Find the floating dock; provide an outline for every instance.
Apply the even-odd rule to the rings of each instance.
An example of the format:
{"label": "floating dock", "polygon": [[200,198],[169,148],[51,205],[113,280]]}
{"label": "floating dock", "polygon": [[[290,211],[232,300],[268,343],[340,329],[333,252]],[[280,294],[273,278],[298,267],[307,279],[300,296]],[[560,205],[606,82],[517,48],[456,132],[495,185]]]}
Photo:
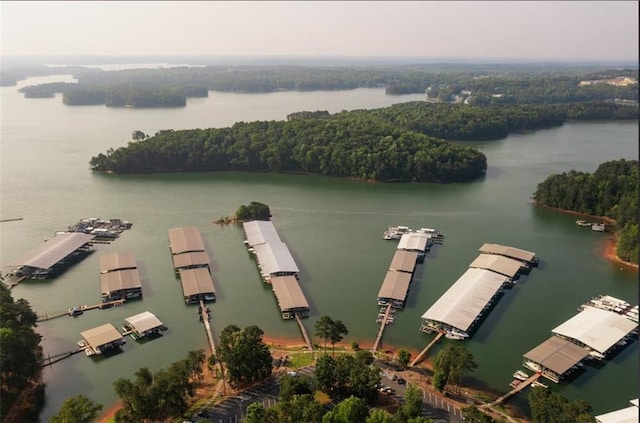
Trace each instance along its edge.
{"label": "floating dock", "polygon": [[210,260],[208,255],[205,250],[205,246],[199,228],[191,226],[190,227],[184,227],[172,228],[168,230],[169,240],[169,245],[176,274],[180,277],[184,299],[187,304],[198,304],[201,300],[208,301],[216,301],[214,285],[210,270]]}

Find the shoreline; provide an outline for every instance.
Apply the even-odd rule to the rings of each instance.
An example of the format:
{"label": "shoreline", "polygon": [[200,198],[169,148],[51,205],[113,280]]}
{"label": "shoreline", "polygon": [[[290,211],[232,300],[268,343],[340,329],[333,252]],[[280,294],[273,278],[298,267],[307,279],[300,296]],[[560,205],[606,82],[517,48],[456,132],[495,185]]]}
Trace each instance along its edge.
{"label": "shoreline", "polygon": [[[622,266],[621,270],[633,271],[637,272],[639,269],[639,264],[626,261],[616,255],[617,243],[617,236],[615,232],[609,232],[609,235],[600,248],[600,256],[613,263]],[[616,221],[612,218],[587,214],[553,207],[540,205],[533,202],[533,205],[565,214],[580,217],[587,217],[593,219],[598,220],[607,225],[616,226]]]}

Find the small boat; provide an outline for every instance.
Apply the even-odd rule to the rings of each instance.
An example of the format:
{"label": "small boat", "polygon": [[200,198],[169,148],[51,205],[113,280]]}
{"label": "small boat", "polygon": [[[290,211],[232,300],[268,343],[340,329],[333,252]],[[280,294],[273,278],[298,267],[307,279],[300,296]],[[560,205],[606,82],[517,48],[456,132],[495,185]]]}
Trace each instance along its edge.
{"label": "small boat", "polygon": [[542,370],[541,366],[531,361],[528,360],[523,363],[525,367],[526,367],[536,372],[541,372]]}
{"label": "small boat", "polygon": [[516,379],[520,379],[518,380],[524,381],[528,379],[529,377],[530,376],[526,373],[520,370],[519,370],[512,374],[512,376]]}
{"label": "small boat", "polygon": [[79,340],[81,341],[77,341],[77,343],[78,347],[82,348],[86,348],[86,346],[87,346],[85,341],[83,340]]}
{"label": "small boat", "polygon": [[390,226],[383,232],[383,239],[388,240],[397,240],[401,239],[404,234],[412,233],[414,231],[406,226]]}
{"label": "small boat", "polygon": [[68,309],[68,314],[71,316],[78,316],[82,314],[83,314],[83,312],[82,308],[78,307],[73,307]]}
{"label": "small boat", "polygon": [[602,354],[596,351],[590,351],[589,354],[592,357],[601,360],[605,358],[606,357]]}
{"label": "small boat", "polygon": [[598,232],[604,232],[605,230],[605,224],[594,223],[591,227],[592,230]]}
{"label": "small boat", "polygon": [[462,340],[469,337],[467,336],[470,336],[466,333],[455,329],[451,329],[446,332],[445,337],[449,339],[458,340]]}
{"label": "small boat", "polygon": [[530,385],[533,387],[537,387],[548,388],[548,386],[536,380]]}
{"label": "small boat", "polygon": [[576,223],[577,225],[582,226],[591,226],[591,223],[588,222],[584,220],[577,220]]}

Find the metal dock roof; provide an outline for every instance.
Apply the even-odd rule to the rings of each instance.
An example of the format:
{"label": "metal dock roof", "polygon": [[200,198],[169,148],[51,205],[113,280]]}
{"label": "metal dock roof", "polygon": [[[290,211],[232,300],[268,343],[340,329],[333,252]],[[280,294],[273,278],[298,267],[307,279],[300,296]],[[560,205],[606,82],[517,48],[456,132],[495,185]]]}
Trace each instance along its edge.
{"label": "metal dock roof", "polygon": [[81,332],[81,335],[90,346],[95,348],[124,338],[112,324],[108,323],[98,327]]}
{"label": "metal dock roof", "polygon": [[272,275],[280,273],[298,273],[299,270],[286,244],[279,242],[271,242],[254,246],[256,256],[260,266],[262,275]]}
{"label": "metal dock roof", "polygon": [[412,274],[410,273],[389,270],[386,274],[381,287],[376,298],[394,299],[400,301],[405,301],[408,291],[412,276]]}
{"label": "metal dock roof", "polygon": [[573,317],[552,330],[552,333],[581,342],[599,353],[603,354],[637,327],[638,325],[624,316],[612,311],[603,310],[595,307],[586,306],[583,310]]}
{"label": "metal dock roof", "polygon": [[414,251],[397,250],[393,257],[390,265],[389,270],[393,270],[411,273],[413,273],[417,263],[418,257],[418,253]]}
{"label": "metal dock roof", "polygon": [[178,254],[172,255],[174,267],[174,269],[179,269],[191,267],[204,266],[210,266],[210,259],[207,253],[202,251],[198,251],[196,252],[189,252]]}
{"label": "metal dock roof", "polygon": [[441,322],[466,332],[475,320],[492,299],[500,290],[507,278],[491,271],[482,269],[469,268],[423,315],[423,319]]}
{"label": "metal dock roof", "polygon": [[135,269],[137,266],[134,254],[130,252],[118,252],[114,253],[108,254],[100,256],[100,267],[101,273],[111,272],[111,271],[127,269]]}
{"label": "metal dock roof", "polygon": [[479,268],[489,270],[506,276],[512,278],[516,275],[522,266],[522,262],[504,256],[491,254],[486,254],[482,253],[470,265],[471,268]]}
{"label": "metal dock roof", "polygon": [[148,311],[146,311],[124,319],[131,327],[140,334],[149,330],[157,328],[164,324],[152,313]]}
{"label": "metal dock roof", "polygon": [[429,234],[414,232],[411,233],[403,234],[398,244],[397,248],[398,250],[421,251],[425,251],[429,240],[431,237]]}
{"label": "metal dock roof", "polygon": [[126,269],[101,274],[101,290],[103,294],[128,289],[141,288],[141,282],[138,269]]}
{"label": "metal dock roof", "polygon": [[640,420],[639,415],[638,398],[630,401],[631,405],[628,407],[595,416],[596,422],[601,423],[638,423]]}
{"label": "metal dock roof", "polygon": [[280,277],[275,277],[271,278],[271,285],[278,302],[281,311],[285,311],[304,308],[308,309],[309,305],[305,297],[295,276],[284,276]]}
{"label": "metal dock roof", "polygon": [[556,336],[551,337],[530,351],[524,354],[524,358],[540,365],[550,370],[559,375],[563,374],[569,370],[579,362],[589,355],[589,351],[585,348],[579,346],[571,342]]}
{"label": "metal dock roof", "polygon": [[9,265],[14,266],[27,266],[42,269],[49,269],[54,265],[62,260],[78,249],[92,240],[94,235],[79,233],[59,233],[52,238],[18,258],[12,261]]}
{"label": "metal dock roof", "polygon": [[272,222],[268,221],[254,220],[256,221],[243,222],[243,226],[247,242],[250,247],[266,243],[280,243],[282,242]]}
{"label": "metal dock roof", "polygon": [[169,241],[172,254],[179,254],[187,252],[201,251],[205,251],[204,243],[200,232],[198,228],[193,226],[191,227],[181,227],[169,229]]}
{"label": "metal dock roof", "polygon": [[180,271],[180,275],[182,286],[184,297],[202,294],[215,293],[215,290],[212,278],[208,268],[202,268],[188,269]]}
{"label": "metal dock roof", "polygon": [[530,262],[535,259],[535,253],[517,248],[498,244],[485,243],[479,250],[481,253],[502,255],[508,257],[513,258],[518,260]]}

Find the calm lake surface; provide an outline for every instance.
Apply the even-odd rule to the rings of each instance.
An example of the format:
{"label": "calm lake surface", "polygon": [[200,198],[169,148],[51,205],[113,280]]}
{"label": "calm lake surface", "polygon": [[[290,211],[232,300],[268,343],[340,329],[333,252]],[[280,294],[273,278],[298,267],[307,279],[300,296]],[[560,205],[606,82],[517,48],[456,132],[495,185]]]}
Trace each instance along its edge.
{"label": "calm lake surface", "polygon": [[[204,173],[132,176],[94,174],[87,169],[91,156],[126,144],[135,129],[151,134],[161,129],[224,127],[238,121],[284,120],[288,113],[305,110],[337,111],[383,107],[399,102],[423,99],[418,95],[391,97],[376,89],[330,92],[255,94],[210,93],[207,99],[190,99],[185,109],[114,109],[101,106],[68,107],[60,99],[24,99],[15,87],[2,87],[1,219],[24,217],[22,221],[1,223],[0,257],[5,264],[84,217],[121,218],[135,225],[111,245],[98,245],[95,253],[54,280],[24,282],[12,291],[14,298],[26,298],[39,314],[100,302],[99,256],[110,252],[133,251],[141,269],[145,299],[112,309],[88,312],[77,318],[64,317],[38,324],[45,354],[53,355],[74,349],[82,331],[110,322],[119,328],[127,317],[149,309],[170,328],[164,337],[140,345],[130,339],[121,354],[97,362],[80,354],[45,369],[46,405],[40,419],[47,421],[68,397],[82,393],[107,407],[116,400],[112,382],[120,377],[132,378],[139,366],[156,370],[185,357],[187,351],[206,347],[206,336],[194,307],[184,305],[179,281],[174,277],[167,236],[170,227],[198,225],[211,255],[218,300],[212,307],[214,332],[218,333],[228,324],[261,326],[267,336],[301,339],[296,323],[282,321],[272,292],[261,283],[255,264],[244,247],[241,230],[236,226],[221,227],[212,223],[218,216],[233,214],[239,205],[258,200],[271,206],[275,226],[301,268],[301,285],[313,310],[305,325],[311,333],[316,320],[324,314],[343,321],[349,330],[347,340],[370,344],[376,335],[376,295],[392,257],[396,242],[382,240],[382,232],[388,225],[437,228],[446,234],[445,244],[434,247],[416,273],[406,306],[385,333],[383,344],[419,350],[433,337],[419,332],[420,317],[468,267],[484,242],[500,243],[536,252],[542,263],[503,297],[467,345],[478,363],[473,382],[506,393],[513,372],[521,367],[522,355],[549,337],[553,328],[575,315],[578,306],[597,294],[610,294],[637,304],[638,292],[637,273],[624,270],[600,257],[606,235],[575,226],[576,217],[533,207],[529,200],[537,185],[549,175],[574,169],[591,173],[605,160],[637,158],[638,123],[569,123],[562,127],[475,145],[488,156],[487,178],[468,184],[377,184],[313,176],[230,173]],[[551,387],[571,399],[586,399],[598,414],[622,407],[638,395],[638,345],[636,341],[599,370],[590,368],[574,382]],[[59,76],[22,81],[19,86],[64,79]],[[523,393],[513,401],[524,405]]]}

